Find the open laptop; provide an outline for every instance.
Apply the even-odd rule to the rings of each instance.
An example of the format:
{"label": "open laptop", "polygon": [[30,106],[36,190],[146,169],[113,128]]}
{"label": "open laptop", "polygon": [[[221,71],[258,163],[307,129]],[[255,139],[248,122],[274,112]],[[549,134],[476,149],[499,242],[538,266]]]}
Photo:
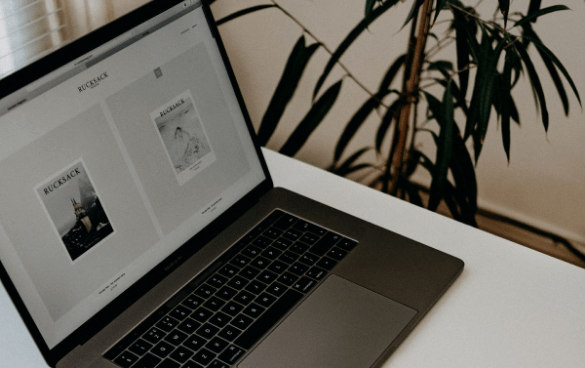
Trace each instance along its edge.
{"label": "open laptop", "polygon": [[463,270],[463,261],[291,192],[274,188],[206,1],[156,0],[0,81],[0,278],[49,366],[105,368],[296,367],[373,367],[383,363]]}

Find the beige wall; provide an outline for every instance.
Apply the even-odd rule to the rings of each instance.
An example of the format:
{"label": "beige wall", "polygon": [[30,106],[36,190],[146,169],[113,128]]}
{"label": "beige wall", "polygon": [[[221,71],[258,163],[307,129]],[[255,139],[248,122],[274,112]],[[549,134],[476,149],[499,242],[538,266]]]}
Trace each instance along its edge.
{"label": "beige wall", "polygon": [[[527,79],[523,78],[521,87],[514,92],[522,120],[522,127],[512,127],[511,161],[509,166],[502,146],[500,133],[495,120],[491,123],[483,152],[477,168],[480,206],[520,220],[580,242],[585,242],[585,117],[574,96],[570,96],[571,112],[569,119],[565,117],[553,84],[548,77],[543,77],[543,84],[547,93],[551,123],[548,134],[544,132]],[[299,26],[275,9],[268,9],[221,26],[220,30],[254,123],[259,123],[281,74],[290,51],[302,32]],[[373,91],[390,62],[405,50],[405,32],[399,32],[411,5],[411,0],[400,4],[377,21],[341,59],[355,76]],[[585,26],[582,21],[585,17],[585,3],[572,1],[569,5],[573,10],[549,15],[540,19],[536,25],[536,30],[562,61],[572,76],[585,101],[585,70],[582,65],[585,54]],[[364,0],[276,0],[326,44],[333,50],[348,32],[363,16]],[[367,94],[346,77],[339,101],[296,158],[324,168],[331,163],[334,147],[347,121],[366,98]],[[320,49],[314,57],[276,135],[267,145],[278,150],[310,105],[312,89],[327,60],[327,53]],[[212,7],[217,18],[248,6],[270,3],[266,0],[217,0]],[[347,153],[373,144],[373,137],[378,121],[373,115],[353,141]],[[493,13],[493,3],[484,1],[478,11],[490,17]],[[338,67],[327,82],[332,83],[345,74]],[[421,148],[431,154],[435,147],[421,139]],[[513,7],[522,3],[520,10],[525,11],[527,2],[513,2]],[[427,175],[421,174],[416,177],[423,182],[429,183]],[[548,75],[542,64],[535,62],[544,75]],[[554,5],[545,1],[543,6]]]}

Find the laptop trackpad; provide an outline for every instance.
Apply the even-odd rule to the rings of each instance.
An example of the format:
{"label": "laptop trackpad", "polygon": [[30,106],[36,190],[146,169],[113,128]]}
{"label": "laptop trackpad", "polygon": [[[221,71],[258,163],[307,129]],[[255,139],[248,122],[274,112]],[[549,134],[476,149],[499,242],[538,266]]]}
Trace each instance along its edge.
{"label": "laptop trackpad", "polygon": [[237,367],[242,368],[285,368],[312,367],[351,368],[370,367],[416,314],[415,310],[398,303],[335,275],[331,275],[253,351]]}

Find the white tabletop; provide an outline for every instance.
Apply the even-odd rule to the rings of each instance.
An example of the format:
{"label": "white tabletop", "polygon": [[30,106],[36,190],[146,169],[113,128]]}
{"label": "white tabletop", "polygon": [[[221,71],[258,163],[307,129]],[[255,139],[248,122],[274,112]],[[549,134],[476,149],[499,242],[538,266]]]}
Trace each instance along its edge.
{"label": "white tabletop", "polygon": [[[394,368],[437,367],[531,367],[585,367],[585,270],[414,206],[397,199],[270,151],[264,150],[276,186],[284,187],[458,257],[466,262],[463,273],[391,357],[386,366]],[[42,368],[46,365],[2,287],[0,293],[0,367]]]}

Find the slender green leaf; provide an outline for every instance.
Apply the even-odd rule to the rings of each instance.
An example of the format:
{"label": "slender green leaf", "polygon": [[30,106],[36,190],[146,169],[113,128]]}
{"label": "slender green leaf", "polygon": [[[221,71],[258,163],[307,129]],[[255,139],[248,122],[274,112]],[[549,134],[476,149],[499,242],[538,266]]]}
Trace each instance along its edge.
{"label": "slender green leaf", "polygon": [[530,57],[526,50],[520,42],[514,45],[516,49],[519,53],[523,61],[527,71],[534,92],[537,97],[540,104],[542,122],[546,132],[548,130],[549,118],[544,92],[538,75]]}
{"label": "slender green leaf", "polygon": [[390,127],[392,122],[396,117],[398,112],[402,105],[401,99],[395,100],[386,112],[377,131],[375,143],[375,147],[377,152],[381,151],[382,144],[387,132]]}
{"label": "slender green leaf", "polygon": [[219,26],[230,21],[242,16],[261,10],[269,8],[273,8],[277,6],[272,4],[270,5],[261,5],[255,6],[238,11],[225,17],[221,19],[216,22],[216,25]]}
{"label": "slender green leaf", "polygon": [[[529,8],[527,14],[530,15],[530,14],[539,10],[540,10],[542,0],[530,0]],[[537,21],[537,18],[536,18],[531,21],[534,23]]]}
{"label": "slender green leaf", "polygon": [[409,177],[414,173],[420,161],[420,152],[416,150],[411,150],[410,152],[409,150],[406,166],[406,168],[404,172],[404,176],[408,178]]}
{"label": "slender green leaf", "polygon": [[320,45],[316,44],[305,47],[305,39],[302,35],[295,45],[290,55],[284,70],[280,81],[274,93],[267,109],[264,115],[258,131],[258,141],[260,145],[266,145],[274,132],[284,112],[286,107],[291,100],[296,90],[305,69],[311,57]]}
{"label": "slender green leaf", "polygon": [[515,54],[513,49],[509,48],[507,51],[504,65],[504,69],[501,80],[501,85],[500,98],[502,99],[501,110],[501,125],[503,145],[507,158],[508,162],[510,162],[510,122],[511,116],[510,112],[511,90],[512,60]]}
{"label": "slender green leaf", "polygon": [[350,32],[333,53],[317,83],[313,95],[313,99],[315,99],[329,74],[341,57],[351,45],[361,34],[371,24],[380,16],[397,3],[400,0],[387,0],[386,2],[372,10],[369,16],[360,21]]}
{"label": "slender green leaf", "polygon": [[419,191],[417,187],[409,181],[408,180],[404,180],[405,182],[404,187],[407,193],[409,198],[409,202],[420,207],[424,207],[422,199],[419,193]]}
{"label": "slender green leaf", "polygon": [[456,18],[454,19],[456,34],[456,46],[457,56],[458,76],[460,84],[460,94],[459,99],[464,100],[467,92],[469,77],[470,51],[467,34],[468,32],[463,28],[464,26],[461,21]]}
{"label": "slender green leaf", "polygon": [[403,28],[417,15],[420,8],[423,5],[424,1],[425,0],[415,0],[413,3],[413,4],[405,22],[402,27]]}
{"label": "slender green leaf", "polygon": [[366,0],[365,11],[365,16],[366,18],[370,16],[374,8],[377,1],[378,0]]}
{"label": "slender green leaf", "polygon": [[509,12],[510,1],[508,0],[498,0],[499,2],[499,7],[504,17],[504,27],[506,27],[507,23],[508,16]]}
{"label": "slender green leaf", "polygon": [[577,98],[580,105],[582,106],[581,100],[577,89],[575,84],[566,69],[557,57],[553,54],[551,50],[546,47],[540,40],[538,37],[534,37],[526,35],[523,36],[529,40],[536,46],[544,60],[547,58],[554,63],[561,72],[565,77],[569,83],[574,93]]}
{"label": "slender green leaf", "polygon": [[451,89],[451,85],[449,82],[445,91],[441,105],[441,115],[439,119],[441,127],[437,149],[436,163],[432,177],[428,210],[435,211],[444,195],[444,190],[447,180],[447,174],[450,164],[452,153],[454,123],[454,108],[453,97]]}
{"label": "slender green leaf", "polygon": [[334,155],[334,161],[338,161],[343,153],[347,145],[367,118],[375,109],[379,107],[382,100],[386,95],[392,92],[399,93],[396,91],[387,90],[387,91],[378,92],[377,94],[367,100],[357,111],[346,125],[344,130],[337,144]]}
{"label": "slender green leaf", "polygon": [[431,62],[427,68],[428,71],[436,70],[440,72],[446,79],[450,79],[450,75],[453,71],[453,65],[451,62],[443,60],[438,60],[440,61]]}
{"label": "slender green leaf", "polygon": [[443,200],[444,200],[452,216],[456,221],[463,222],[462,216],[460,215],[458,206],[457,205],[455,197],[456,197],[456,191],[452,184],[447,181],[444,192],[443,196]]}
{"label": "slender green leaf", "polygon": [[[479,128],[482,142],[485,137],[489,121],[493,95],[494,97],[496,91],[494,82],[497,75],[497,64],[504,47],[507,43],[507,39],[501,39],[493,52],[489,52],[486,69],[482,71],[486,74],[483,80],[484,82],[482,86],[482,97],[479,106]],[[476,161],[479,156],[479,152],[476,152]],[[489,48],[491,51],[491,46]]]}
{"label": "slender green leaf", "polygon": [[434,23],[435,23],[440,13],[445,6],[445,5],[447,2],[447,0],[437,0],[437,3],[435,12],[435,16],[433,22]]}
{"label": "slender green leaf", "polygon": [[289,156],[294,156],[304,144],[312,133],[322,121],[335,103],[341,89],[342,81],[339,81],[330,87],[316,102],[296,128],[279,152]]}
{"label": "slender green leaf", "polygon": [[567,6],[563,5],[554,5],[528,14],[526,17],[522,17],[522,19],[518,21],[514,24],[514,27],[519,27],[529,22],[531,22],[541,16],[544,15],[554,12],[566,10],[570,10]]}
{"label": "slender green leaf", "polygon": [[342,163],[340,165],[336,165],[334,162],[329,169],[331,171],[337,174],[337,170],[345,170],[349,167],[362,155],[366,152],[372,148],[366,147],[365,147],[353,153],[350,157],[349,157]]}
{"label": "slender green leaf", "polygon": [[402,66],[407,56],[403,54],[397,58],[389,68],[381,82],[378,91],[384,91],[389,89],[395,77]]}

